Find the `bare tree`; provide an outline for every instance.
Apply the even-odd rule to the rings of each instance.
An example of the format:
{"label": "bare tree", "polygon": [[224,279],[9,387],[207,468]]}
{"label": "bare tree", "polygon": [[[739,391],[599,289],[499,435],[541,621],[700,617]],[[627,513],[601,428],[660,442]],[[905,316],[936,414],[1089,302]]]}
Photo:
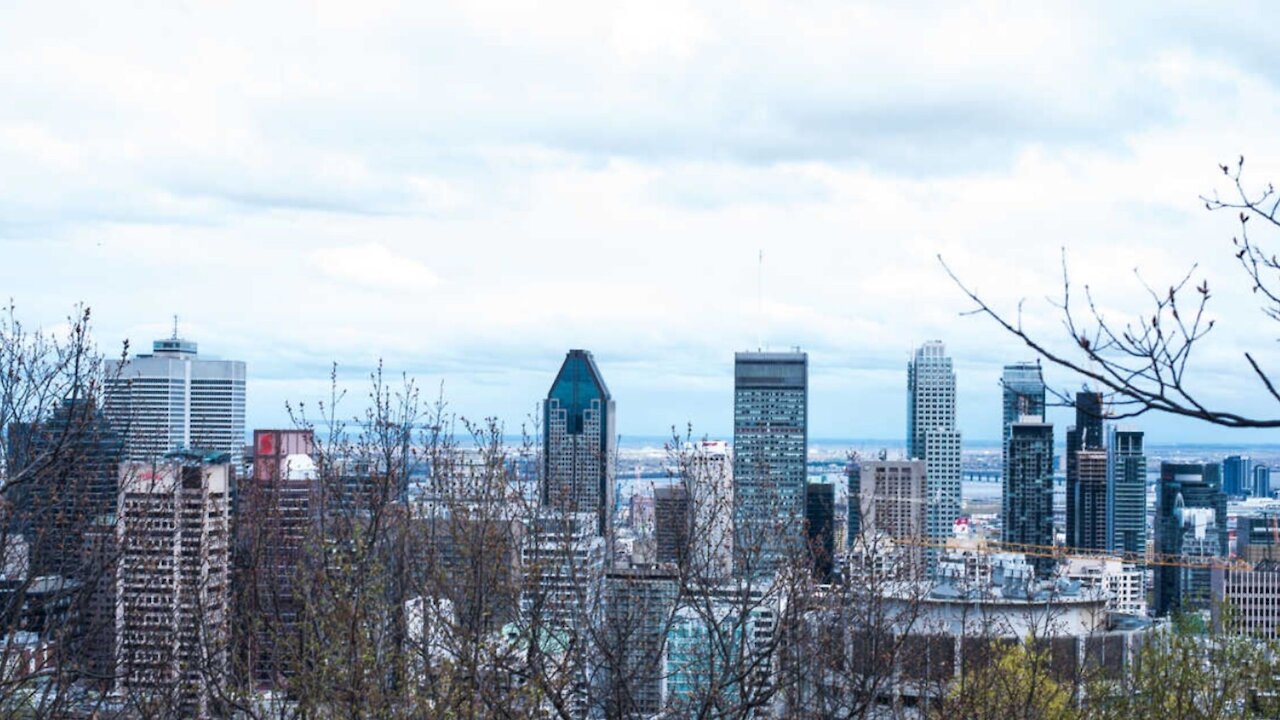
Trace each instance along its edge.
{"label": "bare tree", "polygon": [[[1062,261],[1062,295],[1054,304],[1061,315],[1067,345],[1063,349],[1056,341],[1027,329],[1022,322],[1023,303],[1012,313],[995,308],[939,258],[946,272],[975,306],[962,314],[986,316],[1049,362],[1070,371],[1106,391],[1115,418],[1130,417],[1153,411],[1197,419],[1226,427],[1280,428],[1280,416],[1256,415],[1215,404],[1191,380],[1193,350],[1203,342],[1216,323],[1207,314],[1211,294],[1207,279],[1197,276],[1197,264],[1167,286],[1149,285],[1136,268],[1134,272],[1151,300],[1147,310],[1121,320],[1105,317],[1088,284],[1078,287],[1069,274],[1065,250]],[[1250,234],[1250,229],[1259,224],[1272,231],[1280,227],[1280,200],[1271,184],[1252,190],[1243,178],[1244,157],[1233,166],[1218,166],[1232,185],[1232,195],[1225,200],[1216,193],[1201,199],[1208,210],[1235,210],[1241,230],[1233,240],[1235,256],[1247,276],[1251,292],[1260,298],[1265,316],[1280,321],[1280,261],[1267,243]],[[1252,352],[1245,351],[1241,362],[1266,396],[1280,404],[1280,394],[1269,371]],[[1064,404],[1073,404],[1071,395],[1055,392]]]}

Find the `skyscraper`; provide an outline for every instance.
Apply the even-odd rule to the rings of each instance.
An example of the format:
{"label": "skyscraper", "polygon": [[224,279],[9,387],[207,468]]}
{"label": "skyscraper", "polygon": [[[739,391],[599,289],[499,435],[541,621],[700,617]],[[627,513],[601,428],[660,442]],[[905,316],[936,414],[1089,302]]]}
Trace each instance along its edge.
{"label": "skyscraper", "polygon": [[616,444],[615,407],[612,397],[590,352],[578,348],[569,351],[549,391],[543,409],[543,433],[544,481],[542,491],[542,504],[569,513],[592,513],[596,518],[596,534],[609,538],[614,506],[614,467]]}
{"label": "skyscraper", "polygon": [[229,499],[232,469],[227,453],[203,455],[188,453],[155,463],[133,463],[121,466],[118,534],[120,551],[117,573],[121,605],[116,615],[117,657],[120,684],[134,697],[154,692],[169,693],[176,687],[180,711],[185,718],[209,716],[208,678],[222,678],[227,668],[229,569],[228,559]]}
{"label": "skyscraper", "polygon": [[303,601],[294,585],[302,569],[308,542],[314,539],[312,529],[320,513],[321,488],[315,463],[316,448],[313,430],[254,430],[253,474],[241,484],[233,561],[238,592],[237,616],[253,620],[245,625],[258,631],[240,633],[241,649],[257,687],[271,687],[295,671],[275,645],[274,637],[292,636],[303,608]]}
{"label": "skyscraper", "polygon": [[128,459],[136,461],[154,460],[173,450],[195,450],[224,452],[230,454],[232,463],[238,466],[242,457],[245,427],[245,363],[238,361],[210,360],[197,358],[197,343],[177,338],[154,341],[152,354],[138,355],[127,361],[108,362],[105,389],[105,413],[125,439],[125,449]]}
{"label": "skyscraper", "polygon": [[1107,444],[1107,535],[1109,544],[1106,549],[1110,552],[1144,553],[1146,549],[1146,463],[1143,432],[1134,428],[1112,426]]}
{"label": "skyscraper", "polygon": [[796,352],[744,352],[735,354],[733,497],[736,535],[734,544],[737,566],[742,570],[767,572],[775,568],[787,551],[803,548],[804,536],[803,523],[807,465],[807,354]]}
{"label": "skyscraper", "polygon": [[928,536],[935,541],[944,541],[952,536],[955,522],[960,513],[961,435],[956,428],[956,380],[951,359],[946,354],[942,341],[928,341],[918,348],[908,367],[907,443],[909,458],[925,460],[926,472],[927,516],[926,521]]}
{"label": "skyscraper", "polygon": [[860,463],[858,482],[859,493],[850,497],[850,509],[857,514],[859,528],[864,532],[883,532],[896,541],[918,540],[924,536],[926,527],[926,480],[925,463],[921,460],[865,460]]}
{"label": "skyscraper", "polygon": [[1271,497],[1271,467],[1259,464],[1253,467],[1252,488],[1252,493],[1254,497],[1262,497],[1267,498]]}
{"label": "skyscraper", "polygon": [[1225,458],[1222,464],[1222,490],[1230,497],[1239,497],[1253,492],[1253,466],[1251,458],[1247,456],[1232,455]]}
{"label": "skyscraper", "polygon": [[835,485],[821,482],[807,483],[805,516],[809,549],[813,560],[813,573],[818,582],[830,583],[834,577],[835,544],[834,540],[835,506]]}
{"label": "skyscraper", "polygon": [[[1216,463],[1194,464],[1162,463],[1157,496],[1155,523],[1155,552],[1164,555],[1216,555],[1224,557],[1230,552],[1226,511],[1226,494],[1221,491],[1221,466]],[[1207,602],[1208,569],[1159,565],[1154,568],[1154,614],[1159,616]]]}
{"label": "skyscraper", "polygon": [[733,466],[731,453],[727,442],[704,440],[692,445],[681,472],[690,497],[692,525],[690,537],[691,574],[696,577],[725,578],[733,572],[732,549]]}
{"label": "skyscraper", "polygon": [[692,518],[688,488],[682,482],[668,486],[654,488],[654,532],[655,560],[659,563],[667,563],[684,565],[688,557],[690,531]]}
{"label": "skyscraper", "polygon": [[610,718],[650,718],[658,716],[662,709],[662,680],[666,669],[665,644],[669,621],[678,595],[679,575],[673,568],[632,567],[627,569],[616,568],[607,573],[605,583],[606,600],[605,607],[606,620],[602,633],[604,643],[608,649],[603,655],[603,670],[606,677],[602,716]]}
{"label": "skyscraper", "polygon": [[1021,362],[1004,366],[1001,380],[1002,394],[1002,449],[1003,469],[1007,474],[1007,448],[1013,424],[1025,418],[1032,418],[1045,421],[1046,388],[1039,362]]}
{"label": "skyscraper", "polygon": [[[1004,478],[1002,511],[1003,521],[1003,539],[1006,542],[1050,547],[1053,543],[1053,425],[1042,422],[1029,421],[1013,423],[1011,430],[1008,451],[1009,474]],[[1043,571],[1050,563],[1038,557],[1034,562],[1038,571]]]}
{"label": "skyscraper", "polygon": [[1105,534],[1106,515],[1096,511],[1105,507],[1102,485],[1091,485],[1090,490],[1093,494],[1087,497],[1082,494],[1079,471],[1078,454],[1082,450],[1097,451],[1103,450],[1103,399],[1100,393],[1084,391],[1076,393],[1075,404],[1075,424],[1066,430],[1066,543],[1068,547],[1098,550],[1103,548],[1086,542],[1086,538],[1102,538]]}

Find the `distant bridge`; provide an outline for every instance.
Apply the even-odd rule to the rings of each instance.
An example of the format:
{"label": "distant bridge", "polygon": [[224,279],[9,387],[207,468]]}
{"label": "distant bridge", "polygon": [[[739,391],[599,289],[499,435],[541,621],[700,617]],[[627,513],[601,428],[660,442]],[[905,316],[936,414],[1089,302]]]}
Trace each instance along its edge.
{"label": "distant bridge", "polygon": [[966,482],[984,482],[997,483],[1002,481],[1002,472],[993,470],[967,470],[962,470],[962,479]]}

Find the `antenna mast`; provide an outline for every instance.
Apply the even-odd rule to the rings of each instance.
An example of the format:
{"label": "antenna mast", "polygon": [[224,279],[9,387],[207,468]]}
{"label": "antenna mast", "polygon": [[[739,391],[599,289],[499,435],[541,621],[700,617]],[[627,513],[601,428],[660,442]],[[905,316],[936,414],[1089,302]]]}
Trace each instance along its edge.
{"label": "antenna mast", "polygon": [[762,338],[763,317],[762,304],[762,283],[763,251],[761,247],[758,251],[757,284],[757,351],[763,351]]}
{"label": "antenna mast", "polygon": [[174,313],[173,318],[173,332],[172,339],[178,339],[178,315]]}

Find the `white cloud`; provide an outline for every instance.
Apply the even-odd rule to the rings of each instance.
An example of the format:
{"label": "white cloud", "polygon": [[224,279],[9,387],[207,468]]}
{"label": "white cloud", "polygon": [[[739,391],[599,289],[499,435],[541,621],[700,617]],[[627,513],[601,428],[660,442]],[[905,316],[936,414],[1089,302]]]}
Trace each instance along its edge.
{"label": "white cloud", "polygon": [[310,258],[316,269],[332,280],[355,283],[366,288],[396,291],[416,291],[429,290],[439,283],[439,277],[423,264],[411,258],[395,254],[379,243],[366,243],[358,245],[324,248],[312,251]]}
{"label": "white cloud", "polygon": [[[1273,344],[1230,256],[1231,217],[1204,213],[1195,197],[1215,187],[1214,163],[1245,152],[1254,179],[1280,179],[1280,92],[1260,7],[1170,10],[1165,4],[1057,8],[993,3],[973,9],[829,2],[560,4],[505,2],[154,7],[143,13],[29,3],[0,12],[0,291],[52,324],[78,299],[92,303],[104,346],[126,336],[142,347],[178,313],[204,351],[247,359],[263,390],[250,398],[251,415],[279,423],[281,397],[311,393],[332,358],[357,371],[386,356],[389,366],[447,380],[456,408],[518,419],[544,390],[566,347],[594,348],[618,398],[624,431],[655,432],[688,419],[713,432],[727,429],[731,352],[765,340],[814,350],[814,435],[901,435],[901,369],[912,344],[942,337],[963,367],[961,419],[970,438],[995,435],[998,364],[1028,353],[982,319],[958,317],[965,303],[938,266],[937,254],[1006,310],[1025,297],[1028,325],[1055,334],[1058,318],[1044,298],[1060,290],[1059,249],[1066,246],[1074,278],[1089,282],[1110,314],[1121,315],[1144,302],[1132,268],[1163,284],[1197,261],[1215,289],[1220,328],[1202,360],[1205,379],[1224,400],[1256,403],[1238,366],[1239,351]],[[756,311],[756,256],[765,250],[763,321]]]}

